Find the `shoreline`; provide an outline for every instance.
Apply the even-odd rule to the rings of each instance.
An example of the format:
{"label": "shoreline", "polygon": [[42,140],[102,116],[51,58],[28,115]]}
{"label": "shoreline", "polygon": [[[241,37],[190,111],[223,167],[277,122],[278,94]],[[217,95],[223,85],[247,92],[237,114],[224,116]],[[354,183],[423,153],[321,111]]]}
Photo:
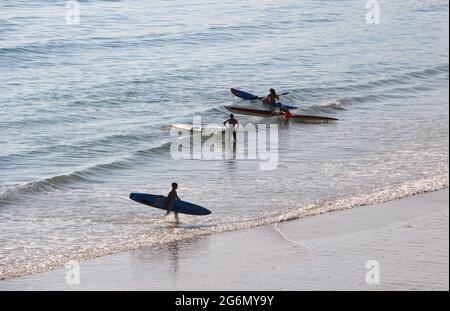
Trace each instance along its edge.
{"label": "shoreline", "polygon": [[[57,253],[49,258],[34,262],[28,262],[13,266],[5,266],[0,269],[0,281],[49,272],[63,267],[69,262],[73,261],[82,262],[132,251],[158,247],[176,243],[182,243],[207,236],[229,232],[241,231],[268,225],[275,225],[285,222],[337,211],[342,211],[364,206],[379,204],[415,196],[421,194],[434,192],[448,188],[448,178],[445,174],[432,177],[400,183],[393,186],[388,186],[357,194],[330,200],[319,200],[311,202],[298,208],[286,209],[258,218],[242,219],[236,222],[219,224],[215,226],[208,226],[199,230],[195,230],[195,226],[190,230],[185,230],[182,235],[169,233],[162,235],[139,235],[132,240],[122,241],[115,240],[114,244],[101,248],[97,246],[93,248],[74,253],[66,254]],[[185,226],[182,222],[181,227]]]}
{"label": "shoreline", "polygon": [[[416,195],[402,199],[340,211],[336,211],[288,221],[273,225],[265,225],[244,230],[227,232],[217,235],[204,236],[187,241],[171,243],[164,246],[125,252],[86,261],[79,264],[80,284],[67,284],[66,277],[70,269],[62,268],[43,273],[0,281],[0,290],[449,290],[448,188],[434,192]],[[367,285],[366,278],[370,268],[379,268],[380,284]]]}

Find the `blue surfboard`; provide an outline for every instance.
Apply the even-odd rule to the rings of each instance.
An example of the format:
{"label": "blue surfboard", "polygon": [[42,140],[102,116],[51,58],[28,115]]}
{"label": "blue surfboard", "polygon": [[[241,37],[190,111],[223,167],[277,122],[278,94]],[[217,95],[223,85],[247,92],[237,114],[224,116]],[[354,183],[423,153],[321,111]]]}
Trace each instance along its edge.
{"label": "blue surfboard", "polygon": [[[160,209],[166,210],[164,207],[167,199],[166,196],[141,193],[131,193],[129,197],[130,199],[142,204],[146,205]],[[203,207],[185,201],[179,200],[173,200],[174,204],[171,207],[171,211],[173,212],[192,215],[207,215],[211,214],[211,211]]]}
{"label": "blue surfboard", "polygon": [[231,89],[232,94],[240,98],[247,100],[252,100],[261,99],[261,98],[257,96],[250,93],[239,90],[232,88]]}
{"label": "blue surfboard", "polygon": [[[263,98],[259,97],[256,95],[246,92],[233,88],[229,89],[234,96],[247,100],[254,100],[261,99]],[[280,107],[280,106],[286,109],[298,109],[298,107],[289,105],[281,104],[283,103],[278,103],[274,106]]]}

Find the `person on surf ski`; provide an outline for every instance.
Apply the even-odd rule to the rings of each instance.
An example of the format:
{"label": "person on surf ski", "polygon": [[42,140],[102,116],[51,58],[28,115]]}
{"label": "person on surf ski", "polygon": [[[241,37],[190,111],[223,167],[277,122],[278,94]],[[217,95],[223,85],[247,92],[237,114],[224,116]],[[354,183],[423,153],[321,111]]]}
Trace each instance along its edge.
{"label": "person on surf ski", "polygon": [[266,104],[273,105],[279,105],[280,107],[279,116],[284,115],[286,119],[290,119],[292,117],[292,113],[287,109],[283,107],[281,103],[278,103],[279,97],[276,92],[272,87],[270,90],[270,94],[262,101]]}
{"label": "person on surf ski", "polygon": [[292,114],[289,110],[285,108],[281,105],[280,106],[280,110],[279,114],[280,116],[284,116],[287,120],[291,119],[293,115]]}
{"label": "person on surf ski", "polygon": [[[164,207],[167,211],[166,215],[165,216],[169,215],[173,207],[175,199],[176,200],[180,200],[177,193],[178,184],[176,183],[172,183],[172,189],[169,193],[166,200]],[[176,221],[178,224],[178,213],[176,212],[174,212]]]}
{"label": "person on surf ski", "polygon": [[276,91],[272,88],[271,87],[269,95],[265,98],[263,99],[263,103],[270,105],[277,105],[277,101],[279,100],[279,95],[277,95]]}
{"label": "person on surf ski", "polygon": [[233,138],[236,143],[236,131],[237,127],[239,124],[239,122],[235,119],[234,114],[230,114],[230,118],[223,123],[224,127],[225,126],[228,124],[232,125],[233,129]]}

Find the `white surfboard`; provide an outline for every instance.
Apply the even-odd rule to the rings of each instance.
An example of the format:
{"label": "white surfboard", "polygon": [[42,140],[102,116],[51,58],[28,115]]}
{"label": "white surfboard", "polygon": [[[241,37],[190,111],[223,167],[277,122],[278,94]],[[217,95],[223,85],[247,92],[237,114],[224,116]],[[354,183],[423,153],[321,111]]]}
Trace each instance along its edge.
{"label": "white surfboard", "polygon": [[180,123],[176,124],[172,124],[172,128],[193,132],[200,132],[203,134],[212,134],[220,132],[224,132],[227,128],[223,126],[212,125],[208,125],[204,127],[195,127],[191,125],[193,124],[185,124]]}

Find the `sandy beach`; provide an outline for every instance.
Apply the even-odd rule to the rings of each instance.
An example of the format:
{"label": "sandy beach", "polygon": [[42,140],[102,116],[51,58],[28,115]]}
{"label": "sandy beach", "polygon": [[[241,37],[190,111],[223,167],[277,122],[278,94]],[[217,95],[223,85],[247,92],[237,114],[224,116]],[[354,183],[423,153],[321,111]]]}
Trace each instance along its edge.
{"label": "sandy beach", "polygon": [[73,268],[63,268],[40,274],[0,281],[0,290],[449,290],[449,194],[447,190],[424,194],[382,204],[323,214],[269,226],[264,226],[248,230],[218,234],[164,247],[133,251],[100,258],[79,264],[79,279],[70,278]]}

